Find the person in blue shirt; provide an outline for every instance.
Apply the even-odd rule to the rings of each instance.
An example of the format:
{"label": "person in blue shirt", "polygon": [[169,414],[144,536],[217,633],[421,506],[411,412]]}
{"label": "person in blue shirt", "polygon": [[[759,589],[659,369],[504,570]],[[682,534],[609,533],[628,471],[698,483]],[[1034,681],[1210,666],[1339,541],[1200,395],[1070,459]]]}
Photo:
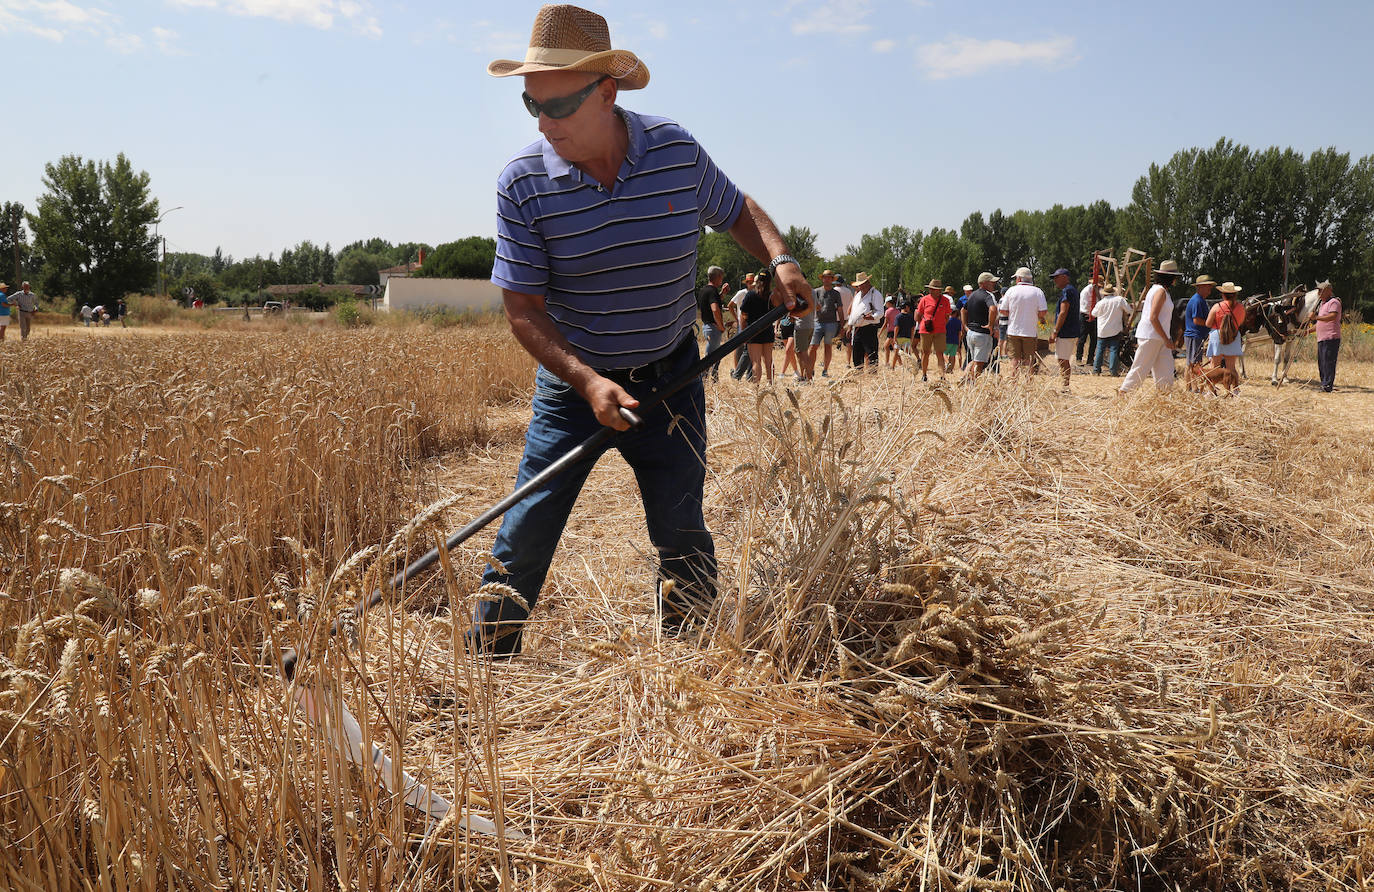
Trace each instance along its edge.
{"label": "person in blue shirt", "polygon": [[[762,289],[755,303],[781,303],[801,316],[812,289],[772,219],[725,174],[689,132],[672,120],[623,109],[618,99],[649,84],[648,67],[633,53],[613,47],[605,18],[570,5],[547,5],[538,10],[525,60],[494,60],[486,70],[495,77],[524,76],[523,106],[537,122],[541,138],[516,152],[497,179],[497,252],[490,281],[502,289],[505,314],[518,343],[539,362],[517,486],[531,479],[605,426],[621,432],[614,445],[634,473],[658,567],[658,615],[662,631],[673,636],[707,619],[717,593],[715,550],[702,510],[707,457],[704,389],[699,378],[648,412],[633,430],[621,409],[633,411],[692,366],[699,357],[694,327],[700,315],[694,288],[700,234],[705,226],[729,234],[746,252],[765,263],[778,287]],[[471,636],[480,651],[507,657],[521,651],[523,629],[539,596],[570,513],[605,444],[506,513],[482,581],[504,595],[479,605]]]}
{"label": "person in blue shirt", "polygon": [[1186,379],[1191,377],[1191,369],[1204,361],[1210,330],[1206,324],[1210,309],[1209,299],[1215,287],[1212,277],[1204,274],[1197,277],[1195,281],[1195,292],[1189,300],[1185,309],[1185,326],[1184,335]]}
{"label": "person in blue shirt", "polygon": [[1069,271],[1062,267],[1052,274],[1054,285],[1059,289],[1058,307],[1050,342],[1056,353],[1065,393],[1069,390],[1072,362],[1081,328],[1080,299],[1078,291],[1071,282]]}

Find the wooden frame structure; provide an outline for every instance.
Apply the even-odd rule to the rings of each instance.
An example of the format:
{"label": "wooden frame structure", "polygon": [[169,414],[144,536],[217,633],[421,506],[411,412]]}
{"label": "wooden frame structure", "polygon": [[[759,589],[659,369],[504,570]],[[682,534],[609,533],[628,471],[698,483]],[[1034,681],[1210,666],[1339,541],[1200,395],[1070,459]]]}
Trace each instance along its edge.
{"label": "wooden frame structure", "polygon": [[1093,252],[1093,272],[1102,277],[1103,282],[1112,284],[1119,295],[1124,296],[1133,307],[1137,307],[1153,279],[1153,259],[1138,249],[1128,247],[1119,257],[1110,249]]}

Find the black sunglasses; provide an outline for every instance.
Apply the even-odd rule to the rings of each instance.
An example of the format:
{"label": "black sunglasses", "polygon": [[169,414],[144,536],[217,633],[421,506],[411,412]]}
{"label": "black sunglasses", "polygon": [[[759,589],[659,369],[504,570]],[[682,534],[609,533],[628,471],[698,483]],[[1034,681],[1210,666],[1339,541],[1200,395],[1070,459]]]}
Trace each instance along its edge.
{"label": "black sunglasses", "polygon": [[609,75],[604,75],[577,92],[569,95],[549,99],[542,103],[535,100],[526,92],[522,92],[522,99],[527,110],[532,117],[538,118],[541,113],[553,119],[565,118],[575,113],[601,82],[609,78]]}

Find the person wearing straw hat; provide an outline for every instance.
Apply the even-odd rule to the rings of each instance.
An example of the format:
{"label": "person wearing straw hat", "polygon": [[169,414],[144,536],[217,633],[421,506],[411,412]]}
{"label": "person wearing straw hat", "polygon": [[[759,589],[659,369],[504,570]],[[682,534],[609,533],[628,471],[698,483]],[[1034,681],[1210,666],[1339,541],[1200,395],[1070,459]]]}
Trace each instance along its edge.
{"label": "person wearing straw hat", "polygon": [[843,300],[841,292],[835,287],[836,274],[827,268],[821,275],[822,285],[812,291],[812,302],[816,320],[808,351],[808,361],[813,374],[817,355],[823,345],[823,354],[822,377],[827,377],[832,357],[833,343],[838,336],[842,324]]}
{"label": "person wearing straw hat", "polygon": [[[1204,322],[1209,334],[1205,356],[1216,357],[1215,361],[1233,373],[1237,371],[1237,358],[1243,354],[1243,340],[1239,332],[1244,323],[1246,310],[1237,297],[1242,287],[1228,281],[1215,289],[1222,294],[1221,301],[1209,310]],[[1238,391],[1239,377],[1237,373],[1234,380],[1238,383],[1233,393]],[[1192,302],[1185,314],[1192,314]],[[1188,359],[1190,367],[1195,363]]]}
{"label": "person wearing straw hat", "polygon": [[854,368],[868,367],[871,372],[877,372],[879,363],[878,336],[880,327],[885,319],[885,299],[881,292],[873,286],[868,272],[860,272],[852,284],[855,292],[847,325],[851,333],[851,360]]}
{"label": "person wearing straw hat", "polygon": [[[605,426],[624,432],[613,442],[635,474],[651,540],[658,554],[658,604],[663,632],[672,635],[705,618],[716,596],[716,557],[702,508],[706,461],[704,388],[699,378],[656,407],[633,431],[621,414],[685,372],[698,359],[694,286],[699,234],[704,226],[729,233],[746,251],[766,264],[780,285],[771,297],[791,309],[804,307],[811,289],[770,216],[730,180],[686,129],[671,120],[630,111],[617,103],[623,93],[649,85],[649,69],[633,52],[614,47],[604,17],[573,5],[545,5],[537,11],[524,60],[493,60],[486,70],[495,77],[523,76],[522,103],[539,127],[540,139],[515,153],[497,178],[497,250],[491,279],[502,291],[505,312],[515,338],[539,363],[525,448],[517,478],[522,484]],[[506,514],[482,582],[507,585],[515,594],[479,605],[471,636],[480,650],[503,656],[519,652],[524,624],[538,596],[572,507],[599,454],[591,454]]]}
{"label": "person wearing straw hat", "polygon": [[1159,391],[1168,390],[1174,383],[1173,337],[1171,331],[1174,302],[1169,291],[1181,276],[1176,260],[1164,260],[1154,274],[1155,281],[1142,300],[1142,314],[1136,329],[1137,348],[1133,362],[1118,392],[1124,395],[1139,386],[1147,375],[1152,377]]}
{"label": "person wearing straw hat", "polygon": [[0,342],[4,341],[7,330],[11,320],[11,313],[12,301],[7,295],[8,287],[6,283],[0,282]]}
{"label": "person wearing straw hat", "polygon": [[936,355],[938,368],[942,379],[947,375],[943,358],[946,340],[946,325],[950,312],[950,304],[943,292],[943,283],[938,279],[932,279],[926,287],[926,293],[917,304],[916,311],[917,328],[920,344],[922,381],[928,381],[928,368],[932,351]]}
{"label": "person wearing straw hat", "polygon": [[1213,278],[1205,274],[1197,277],[1194,281],[1195,292],[1190,298],[1184,311],[1184,342],[1186,377],[1190,377],[1192,367],[1201,363],[1205,355],[1213,355],[1207,350],[1209,334],[1208,319],[1211,309],[1209,301],[1215,285]]}
{"label": "person wearing straw hat", "polygon": [[1342,305],[1340,299],[1334,295],[1334,289],[1331,281],[1327,280],[1317,285],[1319,303],[1314,318],[1314,328],[1317,339],[1317,360],[1322,391],[1329,393],[1333,391],[1336,366],[1341,342],[1341,325]]}

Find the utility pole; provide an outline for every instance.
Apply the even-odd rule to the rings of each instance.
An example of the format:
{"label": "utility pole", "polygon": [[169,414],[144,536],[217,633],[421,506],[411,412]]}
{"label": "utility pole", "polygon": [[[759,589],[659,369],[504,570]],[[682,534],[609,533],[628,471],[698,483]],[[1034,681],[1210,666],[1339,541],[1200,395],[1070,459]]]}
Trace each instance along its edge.
{"label": "utility pole", "polygon": [[20,263],[19,231],[19,218],[22,212],[16,211],[13,220],[13,255],[14,277],[16,282],[21,282],[23,279],[23,274]]}
{"label": "utility pole", "polygon": [[[161,236],[160,241],[161,252],[157,259],[157,279],[158,297],[163,296],[164,292],[163,277],[163,272],[162,268],[165,261],[166,247],[166,238]],[[154,223],[155,231],[155,252],[158,246],[158,228],[165,217],[174,211],[183,209],[183,206],[178,206],[168,210],[159,216]]]}

